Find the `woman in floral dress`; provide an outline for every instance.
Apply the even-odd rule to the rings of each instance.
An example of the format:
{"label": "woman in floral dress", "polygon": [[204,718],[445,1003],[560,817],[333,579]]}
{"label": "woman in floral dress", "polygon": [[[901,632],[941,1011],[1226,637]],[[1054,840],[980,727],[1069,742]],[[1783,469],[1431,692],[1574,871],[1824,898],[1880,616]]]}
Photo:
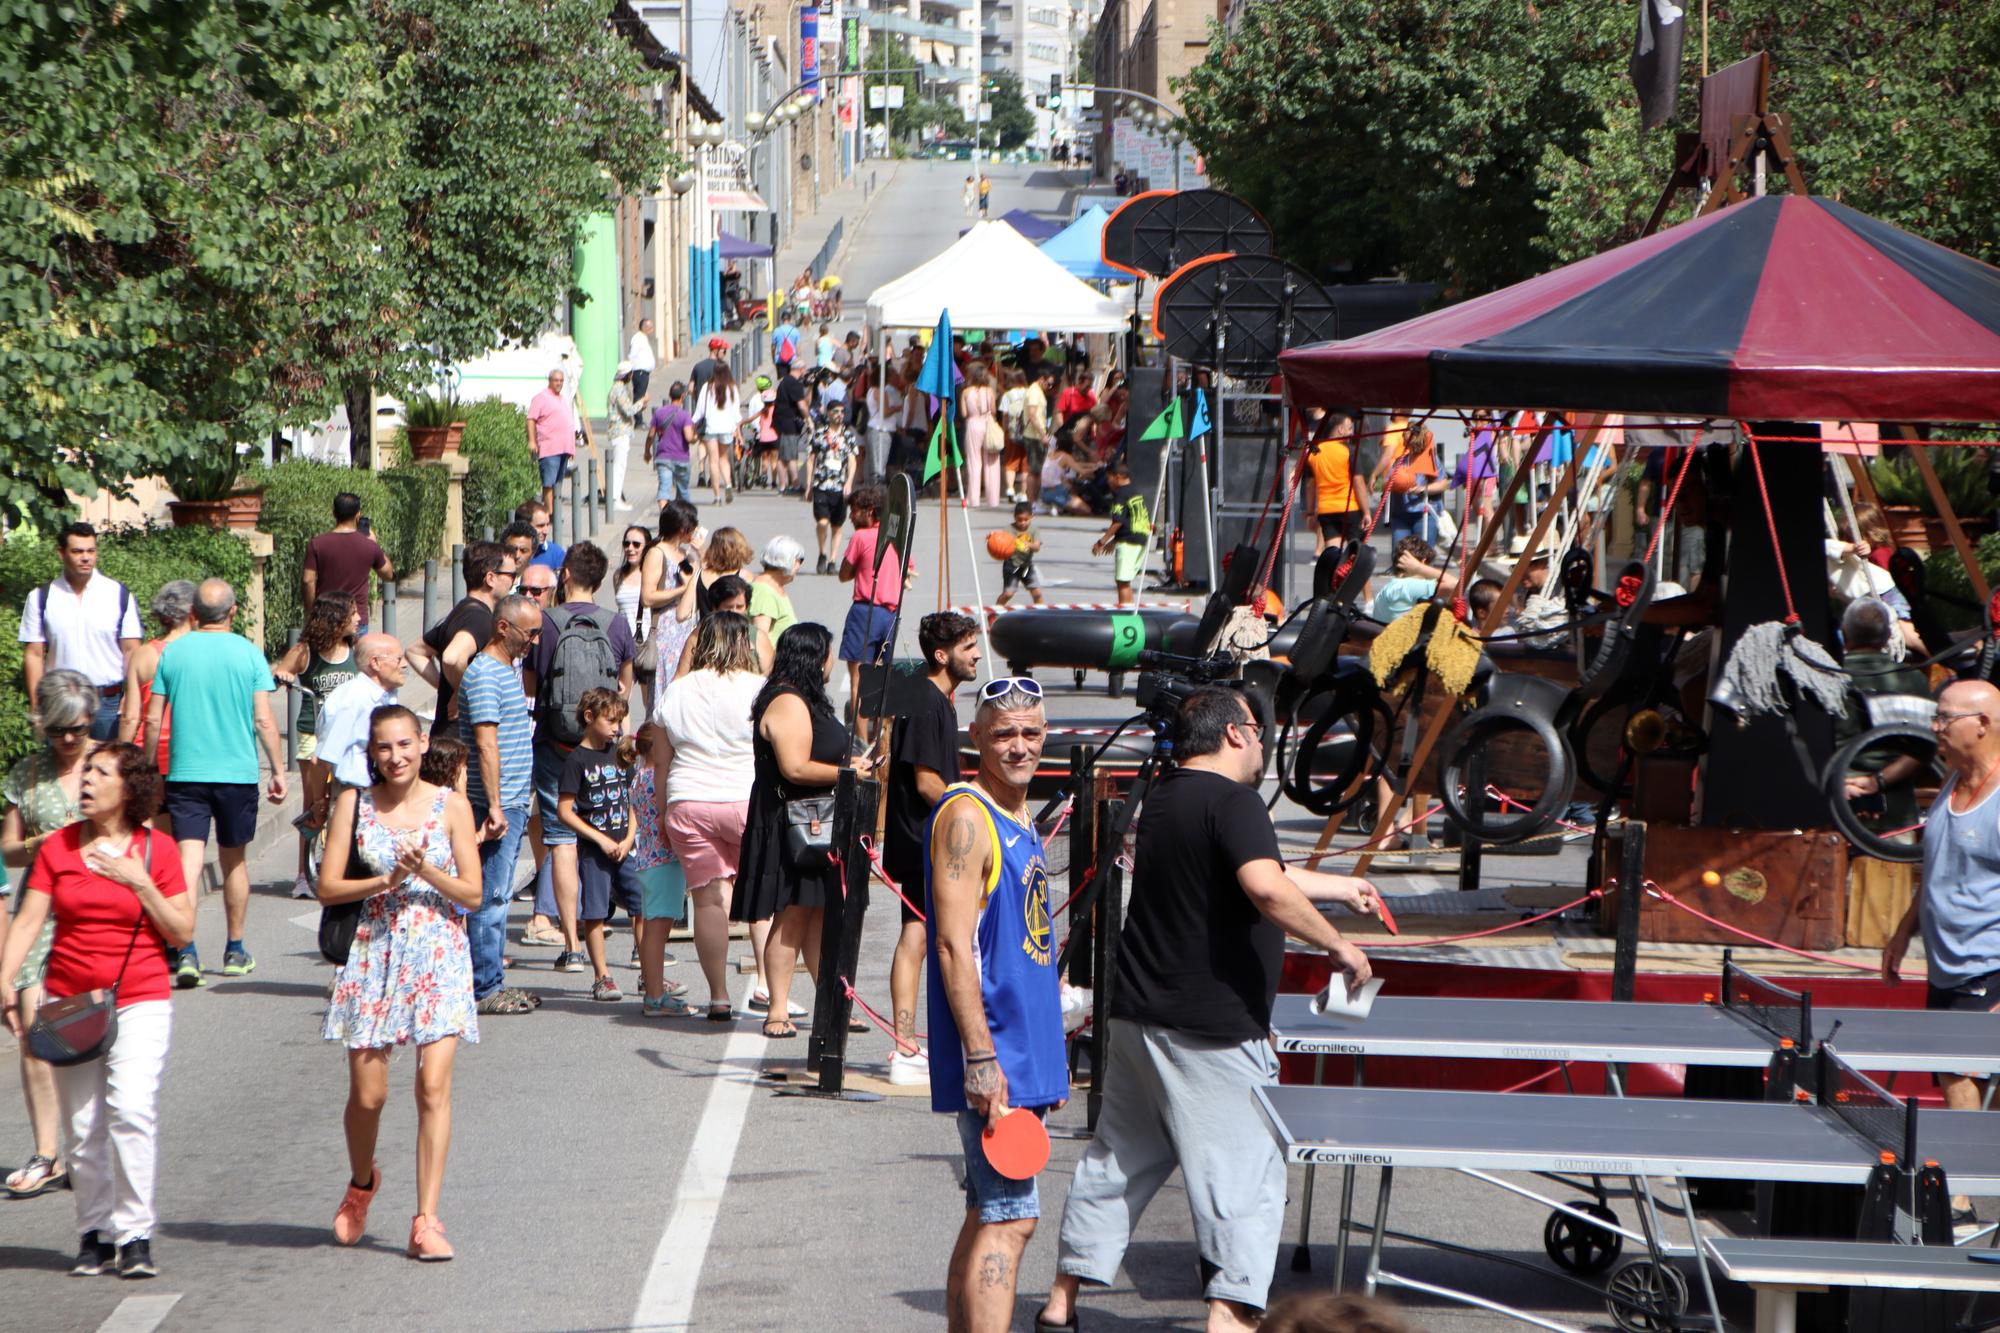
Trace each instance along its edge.
{"label": "woman in floral dress", "polygon": [[413,1258],[434,1262],[454,1257],[438,1215],[449,1138],[452,1065],[458,1038],[478,1041],[469,952],[462,917],[482,903],[476,840],[470,806],[462,795],[420,780],[423,736],[414,713],[399,705],[387,705],[371,715],[368,755],[374,786],[340,794],[333,810],[317,891],[322,904],[363,903],[348,961],[339,969],[322,1036],[347,1046],[351,1079],[344,1126],[352,1179],[334,1220],[335,1239],[349,1246],[359,1241],[382,1179],[374,1155],[393,1047],[417,1046],[417,1206],[406,1251]]}

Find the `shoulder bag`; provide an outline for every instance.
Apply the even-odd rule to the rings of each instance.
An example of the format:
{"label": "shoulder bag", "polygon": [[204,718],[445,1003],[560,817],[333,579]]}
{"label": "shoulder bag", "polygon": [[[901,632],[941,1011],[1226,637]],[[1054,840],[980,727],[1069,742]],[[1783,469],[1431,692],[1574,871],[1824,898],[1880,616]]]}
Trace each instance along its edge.
{"label": "shoulder bag", "polygon": [[783,803],[783,841],[786,865],[796,871],[819,871],[828,867],[833,849],[834,795],[830,793],[824,795],[789,799]]}
{"label": "shoulder bag", "polygon": [[[642,678],[656,675],[659,664],[659,641],[663,619],[672,613],[673,608],[671,603],[653,610],[645,640],[641,645],[634,660],[634,674]],[[663,590],[668,586],[666,581],[669,568],[663,553],[660,586]]]}
{"label": "shoulder bag", "polygon": [[[323,907],[317,934],[318,947],[324,960],[336,966],[344,966],[348,960],[367,898],[359,898]],[[349,877],[354,877],[354,868],[363,866],[358,839],[359,817],[359,799],[357,795],[356,812],[349,850]]]}
{"label": "shoulder bag", "polygon": [[[112,986],[93,990],[41,1004],[25,1035],[30,1054],[51,1066],[70,1066],[90,1062],[105,1055],[117,1038],[117,992],[147,917],[142,903],[122,963]],[[153,840],[150,828],[145,837],[144,863],[150,878]]]}

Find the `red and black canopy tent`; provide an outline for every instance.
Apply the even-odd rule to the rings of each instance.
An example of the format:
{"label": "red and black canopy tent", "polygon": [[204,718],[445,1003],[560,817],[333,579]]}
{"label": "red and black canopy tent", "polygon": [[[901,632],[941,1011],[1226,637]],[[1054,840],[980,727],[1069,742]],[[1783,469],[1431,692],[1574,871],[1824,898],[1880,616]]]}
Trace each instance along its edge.
{"label": "red and black canopy tent", "polygon": [[[2000,420],[2000,271],[1829,200],[1797,194],[1744,201],[1514,286],[1357,338],[1289,350],[1279,358],[1290,396],[1297,406],[1401,409],[1544,408],[1765,422],[1844,420],[1989,422]],[[1767,522],[1731,525],[1724,643],[1749,624],[1803,611],[1808,626],[1825,618],[1818,450],[1788,446],[1765,457],[1755,482],[1738,474],[1744,505],[1762,491]],[[1743,732],[1727,729],[1713,739],[1744,762],[1712,766],[1707,816],[1749,826],[1813,826],[1827,822],[1811,783],[1786,782],[1758,757],[1786,751],[1767,719]],[[1412,768],[1420,768],[1439,731],[1435,724],[1421,740]],[[1492,630],[1514,586],[1512,580],[1485,629]],[[1395,806],[1381,816],[1378,837],[1394,822]],[[1780,568],[1802,592],[1795,606]],[[1477,565],[1491,528],[1466,564]],[[1540,543],[1547,512],[1529,544]]]}
{"label": "red and black canopy tent", "polygon": [[1286,351],[1280,362],[1294,401],[1306,406],[1543,408],[1756,420],[1992,421],[2000,418],[2000,271],[1827,199],[1788,194],[1740,203],[1508,288],[1351,340]]}

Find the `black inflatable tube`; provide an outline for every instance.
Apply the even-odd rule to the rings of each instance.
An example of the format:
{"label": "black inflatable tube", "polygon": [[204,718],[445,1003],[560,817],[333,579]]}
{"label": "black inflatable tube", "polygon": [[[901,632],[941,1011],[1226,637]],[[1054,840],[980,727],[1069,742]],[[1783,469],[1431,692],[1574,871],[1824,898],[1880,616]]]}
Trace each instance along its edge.
{"label": "black inflatable tube", "polygon": [[[1569,747],[1550,720],[1535,710],[1506,706],[1487,706],[1476,711],[1455,726],[1445,741],[1439,798],[1449,819],[1470,836],[1490,845],[1511,845],[1548,830],[1571,801],[1575,783],[1575,766]],[[1462,791],[1474,753],[1500,732],[1520,729],[1533,733],[1549,752],[1549,770],[1542,794],[1527,813],[1498,819],[1486,814],[1484,791]]]}
{"label": "black inflatable tube", "polygon": [[[1128,612],[1021,610],[995,616],[989,633],[994,653],[1013,668],[1060,667],[1121,671],[1135,669],[1137,651],[1166,648],[1169,630],[1192,618],[1177,610],[1135,610]],[[1132,636],[1127,626],[1138,630],[1136,642],[1121,641],[1121,633],[1129,640]],[[1127,617],[1137,616],[1136,627]]]}
{"label": "black inflatable tube", "polygon": [[1844,783],[1856,759],[1865,751],[1893,741],[1892,751],[1934,765],[1937,753],[1937,740],[1930,728],[1901,722],[1871,729],[1851,738],[1834,752],[1822,772],[1821,789],[1828,803],[1835,826],[1860,853],[1889,862],[1914,863],[1922,860],[1922,844],[1892,842],[1864,826],[1845,796]]}
{"label": "black inflatable tube", "polygon": [[1580,677],[1577,688],[1581,695],[1588,697],[1603,693],[1623,672],[1644,613],[1650,605],[1656,588],[1656,580],[1650,564],[1644,561],[1632,561],[1621,570],[1619,580],[1612,585],[1614,598],[1619,584],[1627,577],[1636,579],[1639,585],[1631,602],[1623,607],[1615,618],[1607,623],[1595,653]]}

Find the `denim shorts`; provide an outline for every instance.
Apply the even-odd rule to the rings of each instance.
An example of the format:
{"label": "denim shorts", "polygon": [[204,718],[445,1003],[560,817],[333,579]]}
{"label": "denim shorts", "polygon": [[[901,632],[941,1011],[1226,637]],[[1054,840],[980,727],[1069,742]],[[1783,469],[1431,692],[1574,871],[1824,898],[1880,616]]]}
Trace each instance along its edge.
{"label": "denim shorts", "polygon": [[572,468],[574,456],[569,453],[538,458],[541,481],[544,487],[554,488]]}
{"label": "denim shorts", "polygon": [[575,831],[562,823],[559,813],[559,786],[568,752],[553,742],[538,742],[534,747],[532,779],[537,808],[542,820],[542,841],[545,846],[573,845],[578,841]]}
{"label": "denim shorts", "polygon": [[[965,1161],[965,1192],[968,1209],[977,1209],[980,1223],[986,1225],[1039,1218],[1039,1197],[1036,1177],[1018,1181],[1002,1175],[987,1161],[982,1141],[987,1118],[973,1111],[960,1111],[956,1115]],[[1035,1115],[1045,1118],[1046,1108],[1036,1108]]]}

